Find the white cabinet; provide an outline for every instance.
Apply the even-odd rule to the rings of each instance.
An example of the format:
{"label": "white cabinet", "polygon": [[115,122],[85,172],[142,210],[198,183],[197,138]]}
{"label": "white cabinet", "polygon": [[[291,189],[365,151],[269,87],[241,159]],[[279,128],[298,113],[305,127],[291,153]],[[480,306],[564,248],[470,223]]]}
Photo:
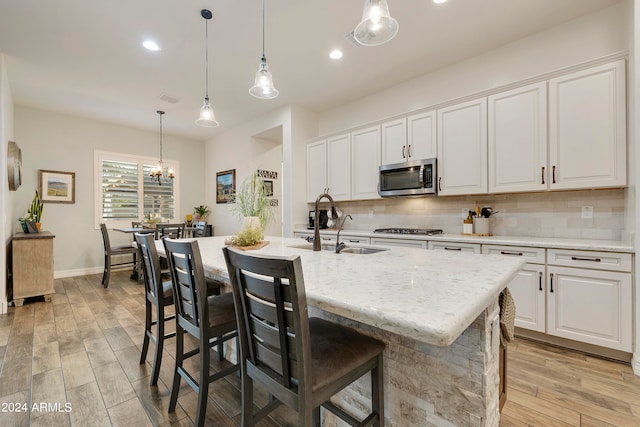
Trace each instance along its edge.
{"label": "white cabinet", "polygon": [[335,201],[348,200],[351,198],[351,138],[350,134],[344,134],[327,139],[328,153],[328,169],[327,186],[329,189],[329,193]]}
{"label": "white cabinet", "polygon": [[625,60],[613,62],[549,80],[549,159],[551,170],[551,181],[550,186],[551,190],[626,186],[626,103]]}
{"label": "white cabinet", "polygon": [[371,240],[369,237],[360,236],[356,235],[352,235],[347,233],[342,232],[340,235],[340,241],[348,245],[349,247],[349,244],[370,244]]}
{"label": "white cabinet", "polygon": [[436,111],[429,111],[420,113],[383,123],[381,126],[382,138],[382,164],[388,164],[431,158],[435,158],[437,153]]}
{"label": "white cabinet", "polygon": [[632,296],[631,255],[585,251],[555,250],[549,249],[547,255],[548,291],[547,296],[547,333],[552,335],[627,352],[632,351]]}
{"label": "white cabinet", "polygon": [[363,129],[351,133],[351,200],[374,199],[380,198],[377,191],[378,186],[381,144],[380,131],[380,126],[375,126]]}
{"label": "white cabinet", "polygon": [[515,326],[544,333],[546,329],[546,284],[545,261],[545,248],[516,247],[495,245],[482,245],[482,254],[499,254],[505,256],[516,256],[524,258],[527,263],[514,279],[509,283],[508,287],[514,300],[516,309]]}
{"label": "white cabinet", "polygon": [[389,247],[410,247],[414,248],[427,249],[427,241],[423,241],[408,239],[385,238],[375,237],[371,237],[371,244]]}
{"label": "white cabinet", "polygon": [[325,140],[309,143],[306,148],[307,175],[307,202],[311,203],[315,202],[316,198],[328,187],[327,174],[327,141]]}
{"label": "white cabinet", "polygon": [[445,195],[478,194],[487,192],[487,116],[486,97],[441,109],[437,111],[438,123],[437,134],[438,170],[438,194]]}
{"label": "white cabinet", "polygon": [[473,243],[450,242],[440,241],[428,241],[428,250],[445,250],[455,252],[461,252],[461,251],[474,253],[481,254],[481,245]]}
{"label": "white cabinet", "polygon": [[488,98],[488,173],[490,193],[537,191],[546,190],[548,182],[547,151],[547,94],[546,81],[493,95]]}

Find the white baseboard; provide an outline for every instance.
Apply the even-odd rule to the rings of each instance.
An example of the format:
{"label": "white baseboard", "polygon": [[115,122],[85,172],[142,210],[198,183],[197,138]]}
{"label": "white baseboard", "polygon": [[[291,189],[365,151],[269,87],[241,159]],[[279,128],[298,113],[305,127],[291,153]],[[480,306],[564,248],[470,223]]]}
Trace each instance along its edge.
{"label": "white baseboard", "polygon": [[0,301],[0,314],[3,314],[7,313],[8,309],[8,302],[6,301]]}
{"label": "white baseboard", "polygon": [[640,356],[638,353],[634,353],[631,363],[631,366],[633,371],[636,376],[640,376]]}
{"label": "white baseboard", "polygon": [[103,266],[93,267],[80,269],[70,270],[54,271],[54,279],[66,278],[94,274],[98,274],[103,272]]}

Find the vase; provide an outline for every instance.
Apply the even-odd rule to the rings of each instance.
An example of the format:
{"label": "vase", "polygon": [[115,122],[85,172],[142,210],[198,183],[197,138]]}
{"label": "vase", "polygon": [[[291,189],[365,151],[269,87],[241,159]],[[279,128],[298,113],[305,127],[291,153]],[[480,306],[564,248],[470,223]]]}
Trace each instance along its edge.
{"label": "vase", "polygon": [[262,240],[264,236],[261,224],[260,218],[255,216],[247,216],[249,217],[244,217],[242,223],[242,230],[245,230],[249,228],[256,228],[260,230],[260,237]]}
{"label": "vase", "polygon": [[40,232],[41,226],[41,222],[36,222],[37,233],[38,232]]}

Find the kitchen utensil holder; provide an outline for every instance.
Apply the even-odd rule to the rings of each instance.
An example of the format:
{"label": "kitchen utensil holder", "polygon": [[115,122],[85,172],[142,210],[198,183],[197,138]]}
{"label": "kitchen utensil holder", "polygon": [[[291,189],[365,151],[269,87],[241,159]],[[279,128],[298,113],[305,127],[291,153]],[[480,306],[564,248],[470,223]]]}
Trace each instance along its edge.
{"label": "kitchen utensil holder", "polygon": [[480,235],[488,235],[490,234],[489,225],[489,218],[481,217],[478,217],[474,218],[474,228],[475,234]]}

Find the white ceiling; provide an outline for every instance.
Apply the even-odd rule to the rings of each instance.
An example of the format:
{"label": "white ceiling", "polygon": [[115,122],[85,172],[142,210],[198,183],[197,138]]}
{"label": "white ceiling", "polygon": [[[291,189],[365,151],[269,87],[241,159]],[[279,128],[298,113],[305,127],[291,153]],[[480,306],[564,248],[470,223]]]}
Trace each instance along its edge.
{"label": "white ceiling", "polygon": [[[399,33],[390,43],[376,47],[356,46],[345,38],[361,19],[363,0],[266,0],[266,56],[280,96],[272,100],[254,99],[249,93],[261,54],[261,0],[120,0],[98,1],[76,0],[0,0],[0,50],[7,58],[9,80],[15,104],[68,113],[151,130],[158,128],[157,109],[166,110],[162,128],[168,133],[204,140],[241,123],[288,104],[296,104],[320,112],[526,36],[616,3],[621,0],[452,0],[438,5],[429,0],[388,0],[391,15],[400,23]],[[204,21],[199,14],[202,7],[212,10],[214,17],[209,23],[209,93],[220,128],[202,128],[194,124],[204,97]],[[163,50],[153,53],[142,48],[141,42],[148,38],[155,40]],[[341,61],[331,61],[328,52],[337,46],[345,52]],[[180,100],[175,104],[160,101],[162,94]]]}

